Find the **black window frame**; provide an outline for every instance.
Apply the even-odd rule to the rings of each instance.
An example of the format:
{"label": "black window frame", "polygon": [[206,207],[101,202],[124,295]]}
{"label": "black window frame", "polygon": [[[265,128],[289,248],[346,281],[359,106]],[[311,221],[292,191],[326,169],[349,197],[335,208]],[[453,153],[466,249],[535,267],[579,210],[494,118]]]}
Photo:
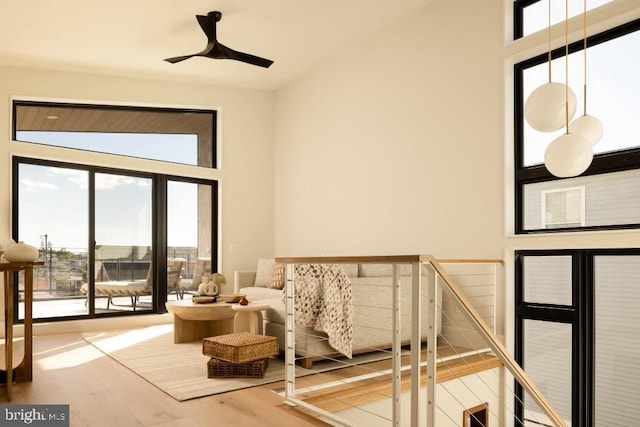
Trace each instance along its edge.
{"label": "black window frame", "polygon": [[[599,256],[640,256],[640,248],[610,248],[608,249],[565,249],[543,250],[519,250],[515,252],[515,277],[514,300],[515,307],[514,344],[514,359],[526,370],[526,360],[524,360],[524,349],[526,338],[523,333],[525,320],[537,320],[572,324],[572,425],[588,427],[594,426],[595,418],[595,285],[594,259]],[[557,256],[570,256],[572,260],[572,304],[568,306],[550,304],[530,303],[524,300],[524,293],[523,259],[528,256],[534,257]],[[514,389],[516,396],[514,400],[515,410],[514,425],[522,427],[523,413],[523,389],[515,380]]]}
{"label": "black window frame", "polygon": [[[559,228],[555,229],[524,229],[524,188],[527,184],[561,180],[549,172],[543,164],[524,166],[524,118],[523,75],[525,70],[531,67],[542,64],[548,61],[548,53],[544,53],[514,65],[514,187],[515,191],[514,198],[515,234],[536,234],[607,230],[634,229],[640,228],[640,223]],[[587,176],[640,169],[640,147],[602,153],[594,155],[593,161],[589,167],[581,176]],[[640,18],[597,34],[587,38],[587,46],[591,47],[640,30]],[[581,51],[584,47],[584,41],[581,40],[568,45],[569,54]],[[565,46],[551,51],[552,59],[562,58],[565,54]]]}
{"label": "black window frame", "polygon": [[514,40],[516,40],[523,37],[524,31],[524,9],[540,1],[541,0],[515,0],[513,7],[513,17],[514,21],[513,26],[514,36],[513,34]]}
{"label": "black window frame", "polygon": [[[19,182],[18,169],[20,164],[27,164],[56,167],[88,171],[90,182],[94,179],[95,173],[110,173],[151,179],[153,184],[152,197],[153,214],[152,221],[152,259],[153,277],[152,306],[150,310],[139,310],[116,312],[96,313],[94,304],[90,304],[88,314],[54,317],[45,317],[34,319],[34,323],[53,322],[97,318],[155,314],[162,314],[167,312],[164,302],[167,300],[166,280],[167,262],[167,181],[178,181],[211,186],[211,253],[212,271],[218,271],[219,227],[218,223],[219,205],[219,180],[186,177],[154,172],[144,172],[126,169],[80,164],[60,161],[40,159],[18,156],[12,156],[12,192],[15,197],[11,207],[12,225],[12,238],[18,242],[19,216]],[[90,211],[94,208],[95,192],[89,192],[89,233],[87,247],[92,248],[91,242],[95,242],[95,213]],[[17,324],[23,322],[18,316],[19,294],[17,290],[19,281],[15,280],[14,304],[14,320]],[[95,251],[88,249],[88,265],[91,272],[95,265]],[[89,287],[89,301],[95,301],[95,287]],[[89,188],[95,191],[95,187],[90,184]]]}

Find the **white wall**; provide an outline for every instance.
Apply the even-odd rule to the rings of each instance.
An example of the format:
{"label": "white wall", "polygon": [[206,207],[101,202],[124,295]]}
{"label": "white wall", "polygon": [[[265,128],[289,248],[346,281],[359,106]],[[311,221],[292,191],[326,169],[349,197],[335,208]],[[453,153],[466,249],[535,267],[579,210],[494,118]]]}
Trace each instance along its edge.
{"label": "white wall", "polygon": [[[512,1],[468,0],[452,1],[436,0],[408,19],[331,60],[276,93],[275,147],[276,151],[275,248],[276,256],[361,255],[428,253],[440,258],[497,258],[505,260],[504,286],[497,290],[497,332],[511,345],[513,318],[513,253],[517,249],[565,248],[638,247],[639,230],[513,236],[513,63],[547,51],[548,41],[546,30],[516,42],[511,42]],[[636,0],[618,0],[597,9],[589,19],[595,33],[640,17],[640,8]],[[571,22],[574,40],[581,38],[582,20],[578,17]],[[565,32],[554,29],[554,46],[562,45]]]}
{"label": "white wall", "polygon": [[[86,153],[11,142],[10,98],[14,96],[127,104],[219,108],[221,113],[222,168],[218,171],[201,168],[197,173],[200,177],[220,180],[222,215],[222,260],[221,271],[228,278],[227,291],[232,291],[233,270],[253,268],[259,256],[274,256],[274,208],[273,121],[273,92],[153,80],[145,80],[65,72],[0,67],[0,118],[0,166],[0,241],[11,237],[11,155],[46,157],[75,162],[110,166],[110,156],[93,153]],[[178,174],[194,168],[135,159],[128,159],[123,161],[129,167],[142,170],[159,170]]]}
{"label": "white wall", "polygon": [[440,258],[502,258],[503,216],[503,30],[502,3],[493,1],[436,1],[415,15],[340,56],[278,92],[276,107],[276,254],[281,256],[431,253]]}

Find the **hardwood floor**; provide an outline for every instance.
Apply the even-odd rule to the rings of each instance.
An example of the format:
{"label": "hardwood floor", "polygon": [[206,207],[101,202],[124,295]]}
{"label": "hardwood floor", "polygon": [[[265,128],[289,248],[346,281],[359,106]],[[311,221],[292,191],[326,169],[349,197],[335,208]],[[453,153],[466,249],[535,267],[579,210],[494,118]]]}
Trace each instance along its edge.
{"label": "hardwood floor", "polygon": [[[283,403],[283,398],[271,390],[284,388],[284,381],[258,387],[181,402],[177,401],[84,341],[79,333],[41,335],[34,338],[33,382],[14,384],[12,404],[69,404],[70,425],[80,427],[120,426],[188,427],[207,426],[246,426],[287,427],[330,426],[303,409],[291,407]],[[376,396],[390,394],[388,380],[372,379],[357,383],[316,392],[303,393],[297,397],[331,412],[340,409],[335,405],[354,404],[375,400]],[[361,368],[353,367],[296,379],[296,387],[302,389],[324,383],[336,382],[362,374]],[[494,360],[469,360],[438,369],[438,378],[444,380],[497,366]],[[389,360],[368,364],[366,369],[388,369]],[[6,403],[6,388],[0,388],[0,404]],[[440,348],[437,352],[445,354],[448,349]],[[372,393],[372,389],[378,389],[378,393]]]}
{"label": "hardwood floor", "polygon": [[[14,385],[12,404],[68,404],[70,412],[70,425],[91,427],[112,426],[126,427],[133,426],[175,427],[218,426],[247,426],[286,427],[325,426],[329,425],[312,416],[284,404],[281,397],[270,390],[284,386],[283,382],[182,402],[177,401],[84,341],[78,333],[34,336],[34,367],[32,383],[18,383]],[[2,388],[0,392],[0,403],[6,403],[6,389]]]}
{"label": "hardwood floor", "polygon": [[[342,384],[338,384],[332,387],[302,393],[298,398],[323,410],[334,413],[376,401],[392,397],[392,388],[391,375],[380,376]],[[495,357],[486,355],[474,355],[439,365],[437,369],[437,382],[440,383],[464,376],[471,375],[491,369],[502,366],[500,360]],[[409,393],[411,389],[411,371],[404,371],[401,376],[401,387],[402,393]],[[421,372],[420,383],[422,387],[427,387],[427,378],[426,367],[422,367]],[[379,362],[381,370],[390,368],[387,362]]]}

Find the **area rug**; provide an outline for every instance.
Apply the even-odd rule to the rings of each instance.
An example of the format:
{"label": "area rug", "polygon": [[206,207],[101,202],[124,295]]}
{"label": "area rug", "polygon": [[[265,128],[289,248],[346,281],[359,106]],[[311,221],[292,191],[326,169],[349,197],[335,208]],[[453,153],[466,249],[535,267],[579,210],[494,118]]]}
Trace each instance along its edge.
{"label": "area rug", "polygon": [[[164,324],[139,329],[115,332],[91,333],[83,333],[83,339],[107,355],[177,400],[182,401],[276,382],[284,380],[285,365],[282,358],[271,358],[263,378],[207,378],[207,365],[208,357],[203,355],[201,341],[173,344],[173,324]],[[342,368],[343,364],[322,362],[314,364],[314,368],[310,370],[296,367],[296,377]],[[379,360],[381,355],[358,356],[364,362]]]}

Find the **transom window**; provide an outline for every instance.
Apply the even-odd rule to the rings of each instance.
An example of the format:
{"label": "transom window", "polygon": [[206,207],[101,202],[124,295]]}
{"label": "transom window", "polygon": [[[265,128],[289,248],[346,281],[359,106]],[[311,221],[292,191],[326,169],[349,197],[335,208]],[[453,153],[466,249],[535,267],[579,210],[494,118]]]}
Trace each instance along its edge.
{"label": "transom window", "polygon": [[[552,25],[565,21],[565,5],[564,1],[536,0],[514,0],[514,17],[515,21],[514,30],[514,38],[519,38],[547,28],[550,20]],[[569,0],[569,18],[582,14],[584,9],[584,5],[583,1],[573,1]],[[612,2],[614,0],[587,0],[587,10],[591,10],[604,4]],[[549,20],[549,6],[551,6],[551,15]]]}
{"label": "transom window", "polygon": [[52,103],[21,101],[13,101],[13,137],[15,141],[126,156],[212,168],[216,168],[216,148],[215,139],[216,111],[189,110],[179,109]]}

